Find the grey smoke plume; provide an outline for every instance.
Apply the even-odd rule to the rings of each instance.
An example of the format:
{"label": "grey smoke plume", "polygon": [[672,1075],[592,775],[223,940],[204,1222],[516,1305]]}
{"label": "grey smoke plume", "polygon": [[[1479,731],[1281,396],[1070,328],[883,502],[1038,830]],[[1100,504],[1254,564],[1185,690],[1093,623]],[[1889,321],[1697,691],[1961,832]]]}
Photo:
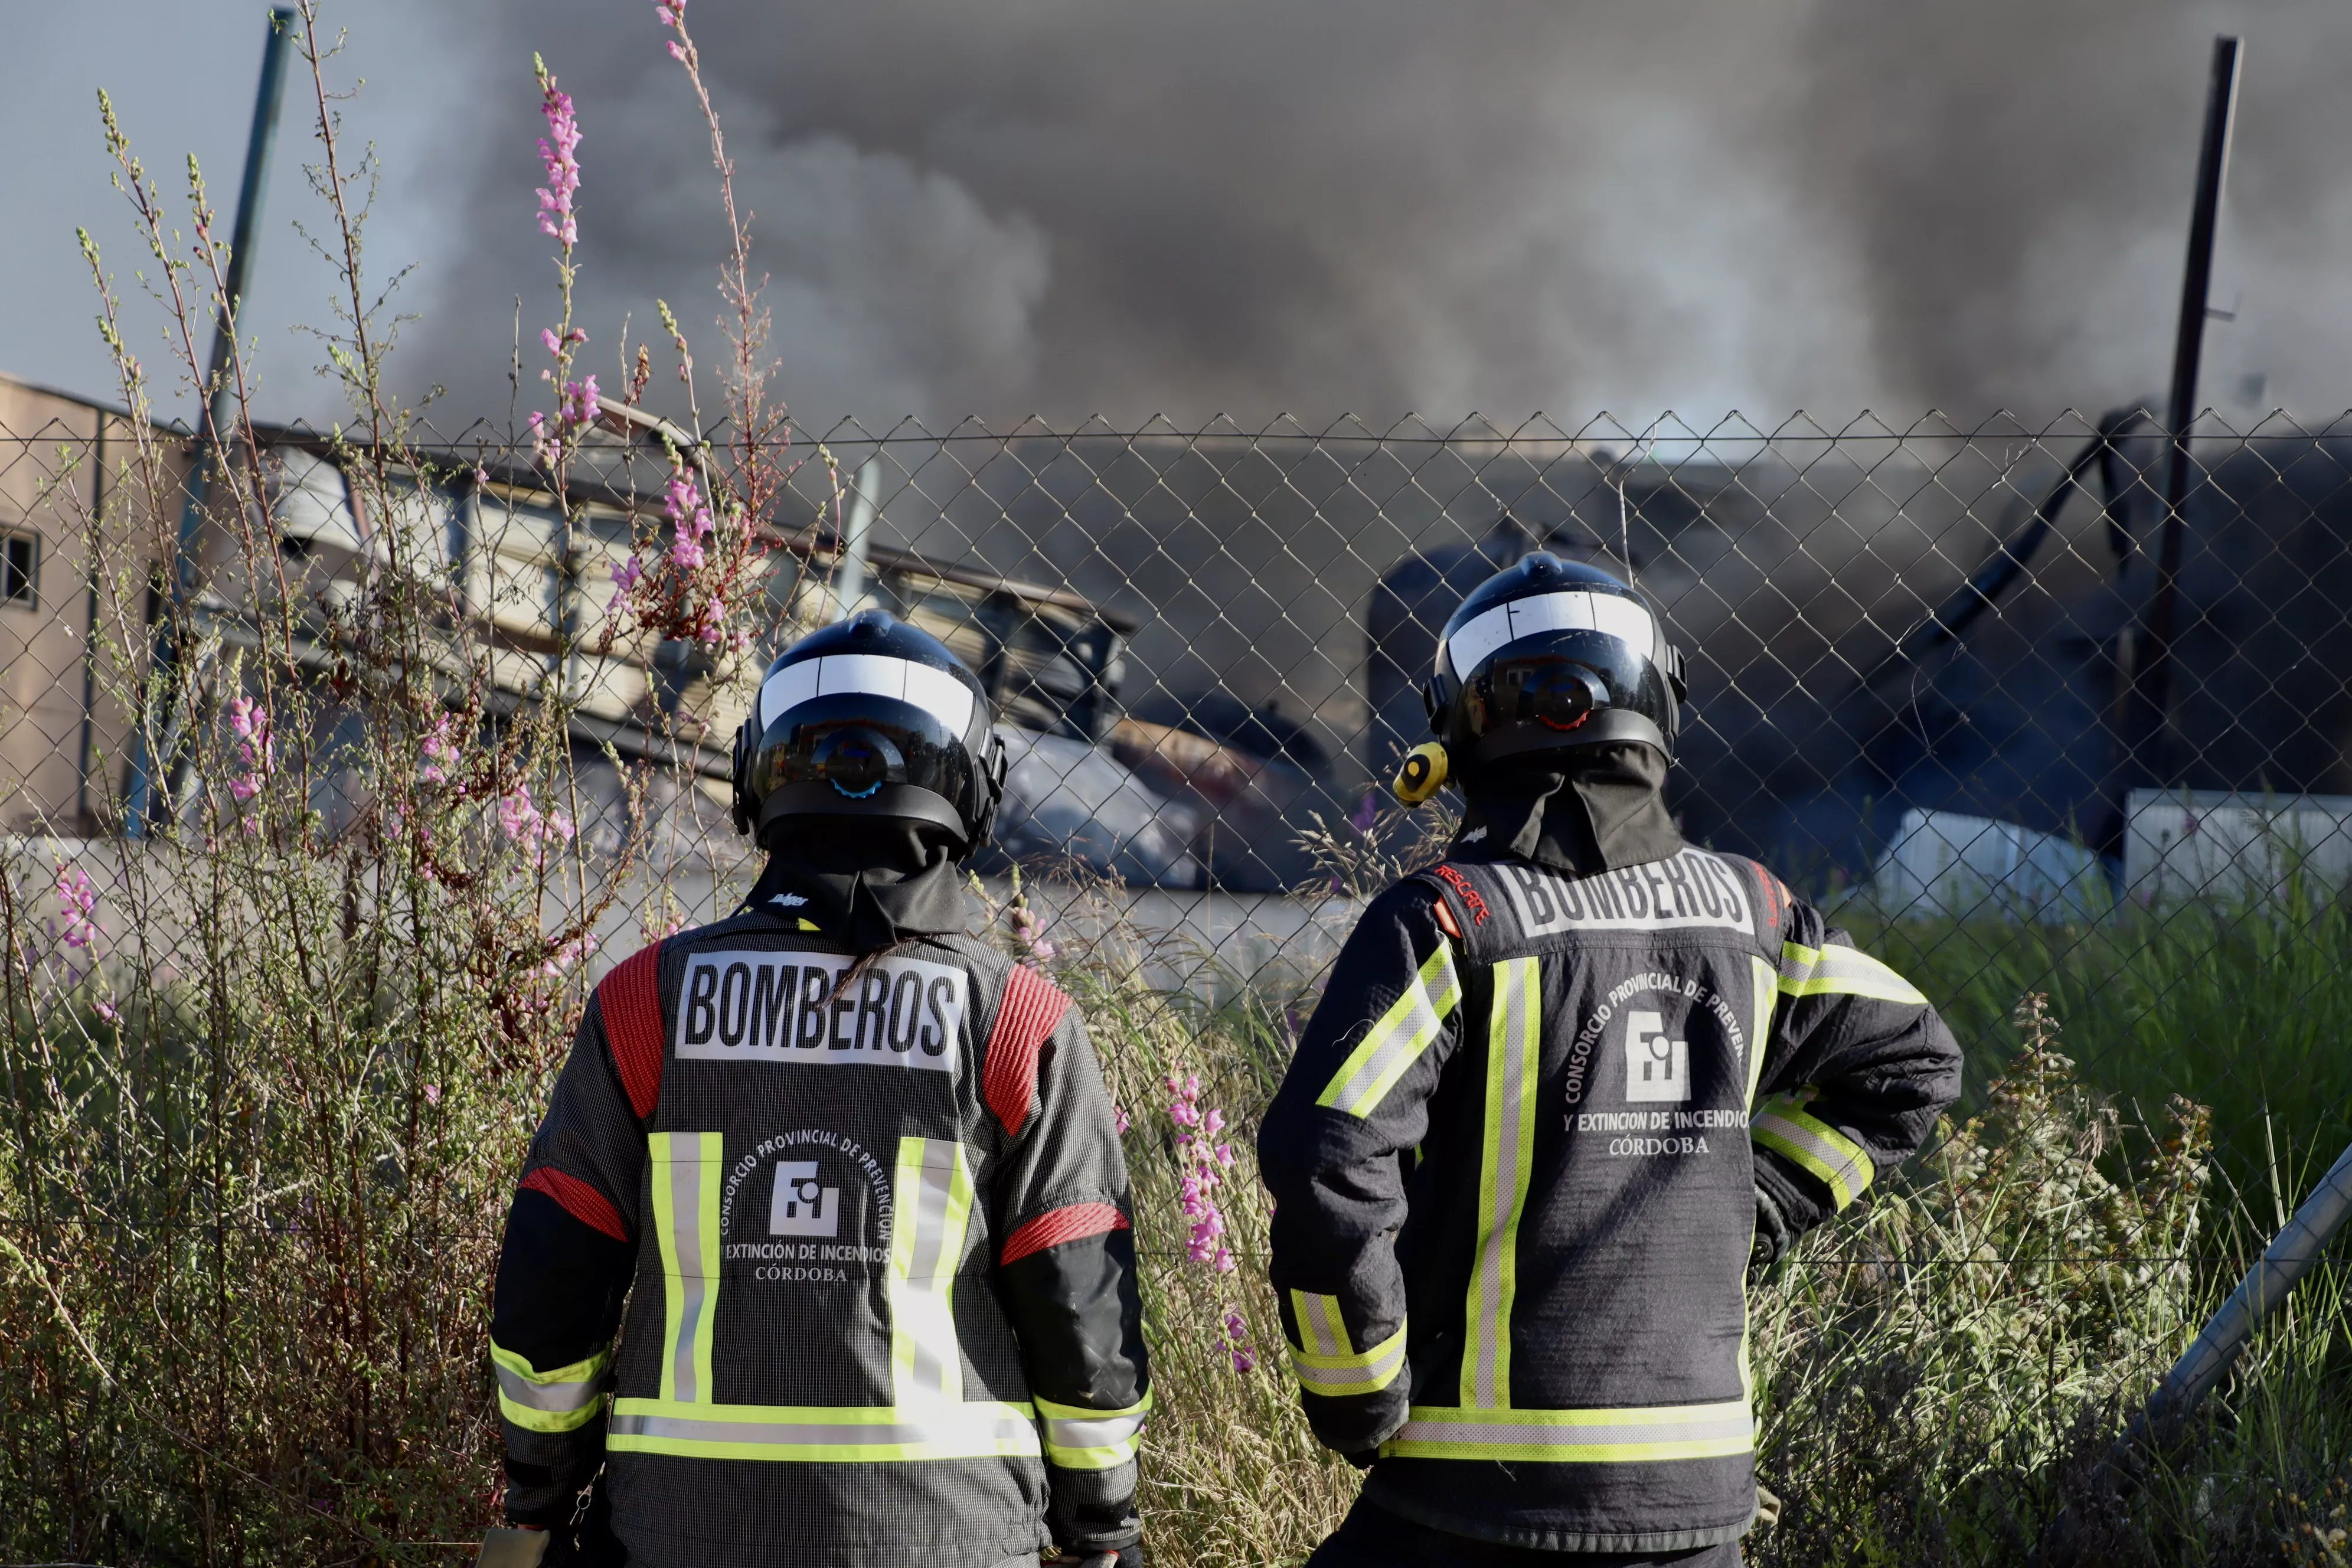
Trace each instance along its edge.
{"label": "grey smoke plume", "polygon": [[[2352,14],[2338,5],[1870,6],[1856,0],[1745,0],[1738,4],[1103,7],[1069,4],[835,7],[695,0],[692,14],[757,218],[785,389],[800,413],[1051,418],[1366,414],[1679,409],[1700,420],[1736,406],[1768,423],[1790,409],[2043,413],[2150,395],[2164,380],[2210,35],[2242,30],[2249,53],[2218,304],[2240,311],[2211,336],[2209,402],[2344,407],[2352,277],[2332,261],[2352,242],[2352,100],[2338,86],[2352,48]],[[717,213],[701,133],[648,6],[530,3],[470,10],[485,60],[511,60],[510,83],[452,122],[446,147],[467,240],[433,290],[417,356],[466,409],[499,406],[514,292],[526,289],[526,339],[548,299],[531,208],[530,49],[541,48],[578,98],[587,129],[583,295],[602,356],[624,311],[650,337],[652,298],[669,297],[710,353]]]}

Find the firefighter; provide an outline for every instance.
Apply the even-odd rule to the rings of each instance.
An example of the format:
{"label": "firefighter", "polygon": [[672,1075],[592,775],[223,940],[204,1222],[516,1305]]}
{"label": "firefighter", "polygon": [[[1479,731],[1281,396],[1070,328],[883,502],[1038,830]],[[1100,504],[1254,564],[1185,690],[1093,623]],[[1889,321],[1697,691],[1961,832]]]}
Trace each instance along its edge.
{"label": "firefighter", "polygon": [[1734,1564],[1759,1510],[1745,1289],[1801,1232],[1845,1208],[1917,1148],[1960,1085],[1957,1045],[1925,997],[1752,861],[1685,845],[1661,795],[1679,727],[1683,665],[1643,596],[1601,571],[1537,552],[1481,585],[1446,623],[1427,698],[1438,740],[1399,776],[1400,794],[1424,796],[1450,776],[1466,804],[1447,859],[1375,898],[1345,947],[1258,1136],[1263,1174],[1275,1200],[1271,1273],[1305,1408],[1318,1438],[1368,1472],[1355,1508],[1310,1561],[1317,1568],[1391,1563]]}
{"label": "firefighter", "polygon": [[970,937],[958,866],[987,839],[1005,766],[981,686],[938,639],[870,609],[805,637],[772,663],[734,745],[734,821],[769,850],[765,869],[734,916],[661,940],[620,964],[596,987],[526,1162],[499,1258],[490,1336],[506,1449],[508,1529],[484,1557],[683,1566],[911,1564],[944,1568],[1038,1563],[1041,1549],[1079,1563],[1139,1564],[1135,1448],[1150,1399],[1129,1218],[1129,1183],[1109,1099],[1077,1011],[1053,984]]}

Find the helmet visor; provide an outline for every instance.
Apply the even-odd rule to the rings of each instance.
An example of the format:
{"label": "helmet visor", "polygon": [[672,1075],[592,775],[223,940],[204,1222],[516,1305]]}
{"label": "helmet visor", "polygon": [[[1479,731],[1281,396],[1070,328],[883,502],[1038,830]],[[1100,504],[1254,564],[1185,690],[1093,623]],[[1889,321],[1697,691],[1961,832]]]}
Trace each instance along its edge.
{"label": "helmet visor", "polygon": [[1516,725],[1573,744],[1591,734],[1593,714],[1612,709],[1653,715],[1668,711],[1662,677],[1651,660],[1614,637],[1589,631],[1571,631],[1520,641],[1496,654],[1474,671],[1463,689],[1461,710],[1465,741],[1475,741]]}
{"label": "helmet visor", "polygon": [[968,798],[973,763],[964,744],[932,716],[908,704],[876,700],[869,696],[845,694],[802,703],[778,720],[761,742],[755,764],[760,795],[769,798],[790,784],[819,784],[824,790],[796,793],[795,799],[808,801],[837,800],[843,811],[859,811],[858,802],[876,802],[888,785],[905,785],[929,791],[952,805]]}

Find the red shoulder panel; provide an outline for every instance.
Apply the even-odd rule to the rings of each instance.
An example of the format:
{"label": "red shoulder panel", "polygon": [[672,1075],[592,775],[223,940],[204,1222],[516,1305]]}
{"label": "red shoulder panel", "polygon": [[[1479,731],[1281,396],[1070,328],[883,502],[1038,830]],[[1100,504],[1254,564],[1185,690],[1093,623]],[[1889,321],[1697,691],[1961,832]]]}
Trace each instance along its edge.
{"label": "red shoulder panel", "polygon": [[1115,1205],[1105,1203],[1089,1203],[1065,1206],[1036,1216],[1019,1226],[1004,1243],[1000,1258],[1001,1265],[1009,1265],[1034,1253],[1073,1241],[1130,1228],[1127,1216]]}
{"label": "red shoulder panel", "polygon": [[595,988],[612,1060],[635,1115],[642,1121],[650,1116],[658,1100],[665,1037],[658,986],[659,941],[615,966]]}
{"label": "red shoulder panel", "polygon": [[627,1242],[630,1238],[626,1226],[609,1202],[591,1184],[551,1166],[542,1166],[530,1173],[520,1184],[520,1191],[537,1191],[550,1197],[573,1217],[616,1240]]}
{"label": "red shoulder panel", "polygon": [[1013,968],[985,1048],[982,1079],[982,1099],[1011,1135],[1018,1136],[1034,1105],[1040,1051],[1072,1003],[1067,995],[1033,969],[1022,964]]}

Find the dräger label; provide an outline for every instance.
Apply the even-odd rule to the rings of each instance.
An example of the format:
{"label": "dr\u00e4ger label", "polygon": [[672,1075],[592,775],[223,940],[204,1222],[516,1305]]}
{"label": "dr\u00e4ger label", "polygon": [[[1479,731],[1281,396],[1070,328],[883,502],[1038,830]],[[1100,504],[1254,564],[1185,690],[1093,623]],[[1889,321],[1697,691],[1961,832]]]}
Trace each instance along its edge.
{"label": "dr\u00e4ger label", "polygon": [[1754,918],[1738,876],[1719,858],[1697,849],[1686,848],[1664,860],[1580,879],[1510,860],[1495,865],[1525,936],[1538,937],[1570,931],[1719,929],[1755,934]]}
{"label": "dr\u00e4ger label", "polygon": [[954,1073],[970,981],[961,969],[909,958],[877,961],[836,997],[834,987],[854,961],[839,955],[746,950],[696,953],[688,961],[676,1023],[677,1056],[688,1059],[788,1061],[816,1065],[863,1063]]}

